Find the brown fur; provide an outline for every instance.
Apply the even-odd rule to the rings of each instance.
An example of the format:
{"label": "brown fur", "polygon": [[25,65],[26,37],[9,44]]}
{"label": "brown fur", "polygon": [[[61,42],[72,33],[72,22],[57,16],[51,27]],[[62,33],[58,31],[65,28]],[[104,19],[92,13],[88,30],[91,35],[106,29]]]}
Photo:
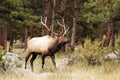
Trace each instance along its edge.
{"label": "brown fur", "polygon": [[33,72],[33,61],[36,59],[37,55],[42,55],[42,69],[44,65],[44,61],[46,56],[50,56],[53,63],[56,68],[55,58],[54,54],[59,51],[61,47],[65,45],[68,41],[68,39],[64,37],[60,37],[54,38],[50,36],[42,36],[44,37],[39,37],[33,38],[28,42],[27,53],[25,61],[25,70],[27,66],[27,62],[30,56],[32,55],[32,57],[30,61],[31,63],[31,68]]}

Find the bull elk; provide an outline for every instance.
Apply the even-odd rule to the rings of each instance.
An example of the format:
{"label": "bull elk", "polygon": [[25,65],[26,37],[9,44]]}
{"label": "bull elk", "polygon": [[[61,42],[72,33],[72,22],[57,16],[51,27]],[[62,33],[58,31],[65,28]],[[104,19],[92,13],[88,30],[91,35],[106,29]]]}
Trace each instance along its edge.
{"label": "bull elk", "polygon": [[[28,41],[27,46],[27,50],[26,48],[27,54],[25,60],[25,70],[27,66],[27,62],[30,56],[32,55],[32,57],[30,61],[31,67],[32,72],[33,70],[33,61],[36,59],[37,55],[41,55],[42,57],[42,68],[44,67],[45,61],[46,56],[50,56],[53,64],[55,68],[56,66],[55,57],[55,53],[59,51],[61,48],[62,47],[67,43],[69,42],[68,38],[65,37],[66,33],[68,32],[69,28],[66,29],[65,24],[62,24],[61,23],[57,21],[58,24],[63,28],[62,33],[63,34],[59,34],[54,32],[49,29],[46,23],[47,21],[47,17],[45,18],[45,22],[42,21],[42,17],[41,19],[41,23],[47,30],[51,32],[55,35],[54,37],[52,36],[47,35],[40,37],[35,37]],[[64,19],[63,22],[64,23]]]}

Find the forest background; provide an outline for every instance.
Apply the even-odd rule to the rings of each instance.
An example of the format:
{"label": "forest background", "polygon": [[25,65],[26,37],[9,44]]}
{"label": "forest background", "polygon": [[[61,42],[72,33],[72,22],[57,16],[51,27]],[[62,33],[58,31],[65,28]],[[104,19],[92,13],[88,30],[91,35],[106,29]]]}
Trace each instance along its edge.
{"label": "forest background", "polygon": [[65,19],[65,23],[66,27],[70,27],[69,33],[67,35],[71,41],[71,45],[74,46],[79,43],[84,43],[85,38],[89,37],[91,40],[91,42],[95,40],[95,39],[99,39],[99,41],[102,41],[104,35],[108,36],[107,37],[105,41],[103,43],[104,46],[108,46],[112,35],[113,33],[112,43],[114,47],[114,34],[118,37],[119,32],[120,34],[120,22],[119,24],[120,16],[119,14],[120,10],[120,1],[118,0],[72,0],[73,1],[69,0],[1,0],[0,3],[0,28],[2,35],[1,33],[0,43],[5,49],[6,47],[6,41],[10,41],[10,45],[12,48],[14,40],[21,39],[24,43],[25,41],[25,46],[26,48],[27,39],[28,37],[32,38],[33,37],[44,36],[42,35],[51,34],[41,25],[40,20],[42,16],[43,20],[46,16],[48,18],[47,23],[47,24],[54,32],[58,32],[59,33],[61,29],[58,28],[60,28],[58,24],[56,22],[58,19],[62,24],[62,19]]}

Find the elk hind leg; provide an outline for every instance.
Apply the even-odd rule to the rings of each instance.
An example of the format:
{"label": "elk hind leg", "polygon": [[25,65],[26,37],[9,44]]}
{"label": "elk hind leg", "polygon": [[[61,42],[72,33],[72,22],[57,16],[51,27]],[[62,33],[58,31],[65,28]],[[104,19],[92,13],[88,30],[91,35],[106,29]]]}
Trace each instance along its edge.
{"label": "elk hind leg", "polygon": [[29,58],[31,55],[31,53],[29,53],[26,55],[25,62],[25,70],[27,67],[27,62]]}

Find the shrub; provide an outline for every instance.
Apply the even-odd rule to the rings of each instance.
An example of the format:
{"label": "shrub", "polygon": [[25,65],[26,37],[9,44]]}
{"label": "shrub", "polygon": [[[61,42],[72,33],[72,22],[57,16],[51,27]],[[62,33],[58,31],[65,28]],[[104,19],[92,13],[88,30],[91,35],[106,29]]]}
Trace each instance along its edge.
{"label": "shrub", "polygon": [[2,57],[5,53],[5,51],[4,51],[2,46],[0,46],[0,62],[2,59]]}
{"label": "shrub", "polygon": [[[97,41],[97,40],[93,42],[90,41],[90,39],[85,39],[84,49],[83,47],[83,49],[79,48],[79,52],[83,59],[85,59],[85,62],[86,60],[88,64],[97,65],[101,64],[104,60],[103,61],[103,57],[107,54],[112,52],[113,51],[112,47],[103,47],[101,46],[102,42]],[[115,50],[119,51],[117,47]]]}
{"label": "shrub", "polygon": [[101,42],[95,41],[91,43],[90,40],[86,39],[85,43],[84,47],[85,46],[83,50],[83,52],[84,56],[88,63],[89,64],[96,65],[100,64],[100,62],[102,58],[101,47],[100,49]]}

